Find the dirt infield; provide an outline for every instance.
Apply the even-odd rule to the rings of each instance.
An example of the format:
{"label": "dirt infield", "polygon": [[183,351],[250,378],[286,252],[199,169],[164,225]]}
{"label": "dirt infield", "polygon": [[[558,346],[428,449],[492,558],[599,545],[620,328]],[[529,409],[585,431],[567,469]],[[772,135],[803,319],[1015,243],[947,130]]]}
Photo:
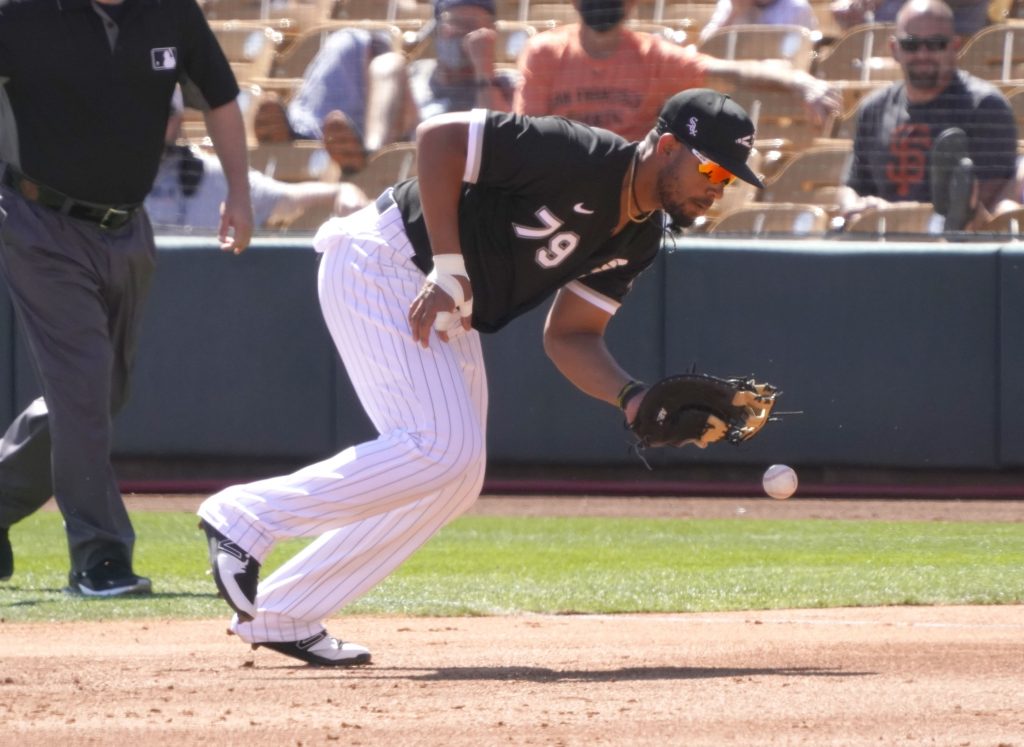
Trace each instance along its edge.
{"label": "dirt infield", "polygon": [[[374,665],[343,671],[307,668],[266,650],[253,651],[225,631],[224,621],[128,621],[0,625],[0,745],[104,744],[351,745],[919,745],[1024,746],[1024,606],[872,608],[677,615],[529,616],[478,618],[339,617],[331,631],[372,646]],[[1020,502],[955,503],[930,501],[898,502],[736,501],[569,499],[482,499],[475,510],[481,513],[561,513],[608,515],[745,516],[1021,521]],[[193,498],[158,503],[175,511],[193,506]],[[152,509],[154,499],[137,499]]]}

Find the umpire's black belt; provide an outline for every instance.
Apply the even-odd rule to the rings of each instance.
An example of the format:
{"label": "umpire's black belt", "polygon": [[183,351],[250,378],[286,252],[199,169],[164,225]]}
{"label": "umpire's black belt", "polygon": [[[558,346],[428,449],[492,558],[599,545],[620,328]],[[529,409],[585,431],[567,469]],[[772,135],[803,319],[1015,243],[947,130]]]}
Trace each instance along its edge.
{"label": "umpire's black belt", "polygon": [[2,183],[17,191],[25,198],[65,215],[97,224],[100,228],[114,230],[128,223],[140,208],[141,204],[117,206],[105,205],[77,200],[47,186],[34,181],[15,170],[9,164],[3,167]]}

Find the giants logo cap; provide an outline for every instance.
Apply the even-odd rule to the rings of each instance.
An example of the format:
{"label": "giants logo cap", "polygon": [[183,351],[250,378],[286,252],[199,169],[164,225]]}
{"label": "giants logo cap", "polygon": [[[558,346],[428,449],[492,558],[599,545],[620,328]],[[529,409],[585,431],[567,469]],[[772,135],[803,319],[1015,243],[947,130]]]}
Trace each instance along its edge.
{"label": "giants logo cap", "polygon": [[728,96],[710,89],[690,89],[673,95],[662,107],[656,127],[658,133],[670,133],[687,145],[699,151],[705,156],[745,181],[760,188],[765,188],[763,184],[746,163],[752,149],[755,135],[755,127],[742,107]]}

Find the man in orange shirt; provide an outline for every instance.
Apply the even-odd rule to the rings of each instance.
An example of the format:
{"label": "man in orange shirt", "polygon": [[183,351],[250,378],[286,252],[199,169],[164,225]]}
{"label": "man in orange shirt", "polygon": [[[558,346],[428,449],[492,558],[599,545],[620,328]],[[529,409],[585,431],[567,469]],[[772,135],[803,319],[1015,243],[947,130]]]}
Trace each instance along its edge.
{"label": "man in orange shirt", "polygon": [[722,60],[698,52],[693,46],[681,46],[654,35],[629,30],[623,25],[638,0],[572,0],[583,23],[562,25],[531,37],[519,60],[521,77],[513,104],[515,113],[533,115],[554,114],[605,128],[632,140],[640,140],[652,126],[664,101],[677,92],[688,88],[711,87],[727,93],[742,87],[797,91],[817,121],[824,122],[829,115],[839,113],[842,98],[833,86],[800,70],[748,60]]}

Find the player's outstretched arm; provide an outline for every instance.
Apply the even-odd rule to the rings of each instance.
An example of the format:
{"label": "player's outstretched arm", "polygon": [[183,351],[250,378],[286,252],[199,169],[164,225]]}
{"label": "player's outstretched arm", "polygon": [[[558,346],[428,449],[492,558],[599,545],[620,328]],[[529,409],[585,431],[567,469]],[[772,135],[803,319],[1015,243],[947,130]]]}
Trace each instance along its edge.
{"label": "player's outstretched arm", "polygon": [[[565,287],[557,294],[546,321],[544,332],[544,351],[563,375],[580,390],[589,395],[618,407],[618,393],[632,378],[618,363],[606,346],[604,334],[611,315]],[[629,403],[634,412],[626,411],[627,421],[634,414],[639,401],[638,397]]]}

